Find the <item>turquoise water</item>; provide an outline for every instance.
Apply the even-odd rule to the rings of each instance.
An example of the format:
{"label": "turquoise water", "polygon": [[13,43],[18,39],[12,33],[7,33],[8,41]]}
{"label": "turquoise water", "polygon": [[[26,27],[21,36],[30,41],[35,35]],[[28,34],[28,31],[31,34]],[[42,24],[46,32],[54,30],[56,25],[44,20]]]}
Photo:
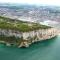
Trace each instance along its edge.
{"label": "turquoise water", "polygon": [[0,45],[0,60],[60,60],[60,36],[56,37],[56,38],[44,41],[32,44],[29,48],[22,48],[12,47],[8,47],[1,44]]}

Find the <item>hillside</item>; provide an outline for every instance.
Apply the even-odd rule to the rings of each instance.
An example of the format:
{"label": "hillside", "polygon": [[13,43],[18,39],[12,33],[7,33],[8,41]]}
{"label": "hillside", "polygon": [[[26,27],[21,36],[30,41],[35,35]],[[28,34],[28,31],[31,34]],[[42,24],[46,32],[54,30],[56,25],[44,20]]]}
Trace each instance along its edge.
{"label": "hillside", "polygon": [[56,36],[57,36],[57,31],[56,33],[57,30],[56,29],[49,26],[43,25],[38,23],[30,22],[22,21],[18,20],[5,17],[0,16],[0,43],[7,44],[5,45],[10,46],[14,45],[12,46],[25,47],[30,47],[28,46],[32,44],[32,43],[44,40],[50,39]]}
{"label": "hillside", "polygon": [[14,19],[12,19],[5,17],[0,16],[0,28],[3,29],[8,29],[17,30],[21,32],[33,31],[34,30],[43,29],[52,28],[49,26],[47,26],[36,23],[26,22],[21,21]]}

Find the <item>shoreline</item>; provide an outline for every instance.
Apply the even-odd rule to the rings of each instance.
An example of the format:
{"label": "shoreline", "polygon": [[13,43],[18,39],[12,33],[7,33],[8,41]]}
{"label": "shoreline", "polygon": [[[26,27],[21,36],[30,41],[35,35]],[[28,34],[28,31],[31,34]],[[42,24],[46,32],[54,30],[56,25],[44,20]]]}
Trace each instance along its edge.
{"label": "shoreline", "polygon": [[[35,32],[36,33],[37,33],[36,36],[35,35],[33,36],[34,33],[28,32],[28,33],[23,33],[23,37],[22,40],[18,41],[20,42],[19,45],[17,45],[18,48],[20,48],[20,47],[29,47],[32,44],[36,42],[39,42],[39,41],[45,41],[45,40],[48,40],[51,39],[57,36],[57,34],[56,31],[52,33],[52,36],[51,33],[49,33],[49,31],[51,32],[55,30],[49,30],[49,31],[47,30],[47,32],[45,31],[47,34],[44,34],[41,36],[41,35],[39,35],[39,31]],[[3,41],[0,41],[0,43],[5,44],[6,46],[14,46],[15,45],[16,46],[16,44],[15,41],[13,42],[11,41],[12,43],[9,42],[10,40],[8,41],[3,40]],[[33,37],[28,38],[32,34]],[[35,37],[34,36],[35,36]]]}

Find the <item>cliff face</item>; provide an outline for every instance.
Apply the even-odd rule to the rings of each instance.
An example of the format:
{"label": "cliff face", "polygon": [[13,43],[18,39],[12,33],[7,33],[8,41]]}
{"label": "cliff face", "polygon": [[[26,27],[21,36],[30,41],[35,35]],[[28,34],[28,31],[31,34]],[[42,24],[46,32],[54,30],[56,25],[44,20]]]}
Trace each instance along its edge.
{"label": "cliff face", "polygon": [[57,36],[57,30],[53,28],[48,28],[50,29],[40,29],[35,31],[25,32],[22,34],[23,38],[23,40],[19,46],[20,47],[24,46],[27,47],[32,43],[37,42],[43,40],[50,39],[56,36]]}
{"label": "cliff face", "polygon": [[13,36],[21,38],[22,34],[23,33],[18,31],[7,29],[0,29],[0,35],[11,36]]}
{"label": "cliff face", "polygon": [[[24,47],[22,46],[27,47],[29,47],[29,45],[35,42],[48,39],[55,37],[57,34],[57,30],[53,28],[50,28],[46,29],[41,29],[27,32],[21,32],[12,30],[0,29],[0,35],[9,36],[7,37],[11,36],[15,36],[15,37],[20,39],[19,42],[18,47]],[[7,41],[6,45],[10,46],[11,42],[9,42]],[[15,43],[13,42],[13,44],[17,44]],[[5,39],[4,41],[6,42]],[[12,41],[13,41],[13,40],[12,39]]]}
{"label": "cliff face", "polygon": [[14,45],[20,47],[25,46],[23,47],[27,47],[31,44],[38,41],[49,39],[56,36],[57,34],[57,30],[49,26],[39,24],[39,23],[28,22],[24,21],[26,22],[22,21],[19,21],[15,19],[12,19],[5,17],[0,16],[0,42],[5,44],[9,46]]}

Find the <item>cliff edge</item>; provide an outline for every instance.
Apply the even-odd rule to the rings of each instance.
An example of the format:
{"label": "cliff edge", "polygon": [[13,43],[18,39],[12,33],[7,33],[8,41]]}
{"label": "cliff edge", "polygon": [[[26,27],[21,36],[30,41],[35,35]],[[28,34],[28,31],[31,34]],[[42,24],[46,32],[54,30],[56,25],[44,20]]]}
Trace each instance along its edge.
{"label": "cliff edge", "polygon": [[6,44],[8,46],[12,46],[25,47],[30,47],[28,46],[35,42],[48,39],[52,38],[56,36],[57,36],[57,29],[54,28],[49,26],[38,24],[40,23],[29,22],[21,21],[14,19],[12,19],[5,17],[0,16],[0,43]]}

